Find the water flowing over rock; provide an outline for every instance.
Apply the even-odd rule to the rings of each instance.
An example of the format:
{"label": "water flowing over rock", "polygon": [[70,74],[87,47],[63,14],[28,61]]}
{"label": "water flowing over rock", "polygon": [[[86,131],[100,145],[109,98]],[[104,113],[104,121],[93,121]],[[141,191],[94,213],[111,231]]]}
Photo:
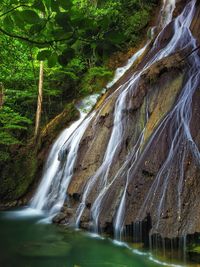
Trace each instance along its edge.
{"label": "water flowing over rock", "polygon": [[[61,221],[86,228],[92,228],[96,231],[105,231],[114,232],[119,238],[130,225],[139,236],[145,221],[148,229],[146,234],[159,234],[164,237],[175,237],[200,232],[200,204],[199,200],[200,190],[200,131],[199,127],[200,119],[200,61],[198,49],[200,38],[199,32],[200,22],[199,18],[200,10],[200,1],[165,1],[162,9],[160,23],[155,36],[152,41],[148,41],[146,46],[140,50],[134,55],[131,68],[115,83],[110,83],[111,88],[107,91],[103,98],[89,114],[83,116],[60,136],[53,146],[46,165],[44,177],[31,205],[37,208],[49,210],[51,214],[58,213],[63,205],[67,207],[53,220]],[[69,213],[69,209],[75,211]]]}

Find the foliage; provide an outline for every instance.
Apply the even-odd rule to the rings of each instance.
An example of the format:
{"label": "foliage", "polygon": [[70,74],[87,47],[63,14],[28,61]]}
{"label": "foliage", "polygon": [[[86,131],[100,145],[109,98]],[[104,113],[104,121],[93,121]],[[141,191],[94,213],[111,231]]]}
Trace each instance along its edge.
{"label": "foliage", "polygon": [[57,61],[62,65],[66,66],[71,60],[80,55],[84,56],[88,60],[88,64],[100,62],[112,52],[124,46],[126,42],[133,37],[134,42],[140,34],[140,30],[146,26],[149,19],[150,11],[155,0],[148,1],[142,0],[138,1],[134,0],[125,1],[125,0],[92,1],[86,0],[32,0],[27,3],[23,0],[12,0],[14,1],[4,0],[2,6],[2,10],[0,16],[0,32],[8,35],[28,42],[40,49],[37,56],[38,61],[48,59],[48,63],[50,67],[55,66]]}
{"label": "foliage", "polygon": [[[1,0],[0,19],[0,69],[1,73],[0,80],[5,87],[4,106],[0,110],[0,163],[8,160],[12,151],[22,144],[24,145],[32,135],[34,125],[37,102],[37,96],[39,61],[45,61],[44,76],[44,88],[42,122],[42,127],[64,109],[65,104],[83,96],[101,90],[112,77],[112,73],[106,66],[107,61],[112,53],[123,50],[131,45],[135,45],[141,39],[141,34],[147,26],[153,6],[157,3],[157,0],[91,0]],[[22,183],[16,181],[11,178],[9,182],[5,179],[8,188],[11,183],[14,189],[18,182],[20,186],[20,195],[27,186],[26,181],[27,172],[25,172]],[[33,163],[33,171],[35,168],[33,158],[29,161]],[[33,179],[32,175],[28,183]],[[22,167],[19,166],[19,173]]]}
{"label": "foliage", "polygon": [[[5,146],[19,144],[22,142],[18,139],[19,135],[19,132],[28,130],[27,129],[27,124],[31,124],[31,120],[27,119],[29,118],[24,117],[17,113],[12,110],[11,108],[5,106],[1,109],[0,116],[0,145],[1,149]],[[6,152],[2,153],[1,157],[5,158],[5,153]]]}
{"label": "foliage", "polygon": [[92,67],[94,68],[90,68],[83,80],[81,88],[82,88],[82,92],[83,94],[87,94],[88,92],[92,93],[95,92],[99,92],[106,85],[107,81],[111,79],[113,75],[112,71],[109,71],[107,68],[103,67]]}

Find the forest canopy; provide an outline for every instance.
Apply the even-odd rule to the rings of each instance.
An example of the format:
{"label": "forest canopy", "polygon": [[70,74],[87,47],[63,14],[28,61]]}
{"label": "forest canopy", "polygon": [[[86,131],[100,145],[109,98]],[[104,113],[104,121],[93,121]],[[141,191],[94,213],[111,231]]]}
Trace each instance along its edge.
{"label": "forest canopy", "polygon": [[146,31],[150,17],[151,11],[157,1],[137,0],[55,0],[1,0],[0,17],[0,42],[1,46],[0,55],[0,79],[1,85],[0,92],[3,96],[3,104],[0,108],[0,161],[8,160],[10,146],[25,143],[32,137],[37,103],[39,63],[44,60],[44,96],[42,112],[42,126],[64,109],[65,104],[71,102],[75,99],[101,89],[113,75],[113,70],[108,67],[107,61],[112,54],[135,46],[140,40],[142,31]]}

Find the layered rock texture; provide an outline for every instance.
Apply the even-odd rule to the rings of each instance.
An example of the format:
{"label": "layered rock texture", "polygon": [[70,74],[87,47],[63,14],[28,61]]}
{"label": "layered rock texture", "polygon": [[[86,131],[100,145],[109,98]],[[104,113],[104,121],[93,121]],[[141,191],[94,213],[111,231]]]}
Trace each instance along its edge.
{"label": "layered rock texture", "polygon": [[[84,134],[79,147],[74,173],[67,191],[67,201],[61,213],[54,220],[55,222],[68,223],[79,223],[83,228],[95,227],[99,229],[120,231],[124,228],[141,222],[148,221],[148,231],[153,234],[157,233],[164,237],[170,238],[200,232],[200,158],[199,154],[200,142],[200,76],[198,46],[200,39],[199,31],[200,25],[200,1],[178,1],[174,14],[174,18],[168,26],[149,43],[144,53],[138,59],[127,73],[106,93],[101,101],[96,106],[96,113]],[[187,21],[191,18],[191,23]]]}

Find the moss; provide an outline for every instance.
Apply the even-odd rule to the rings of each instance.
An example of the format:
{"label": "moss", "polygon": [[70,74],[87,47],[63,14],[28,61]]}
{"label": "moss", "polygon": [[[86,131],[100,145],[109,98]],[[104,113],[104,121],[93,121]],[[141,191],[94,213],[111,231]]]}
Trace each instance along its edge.
{"label": "moss", "polygon": [[[58,115],[47,124],[44,128],[41,133],[41,137],[40,140],[42,144],[48,136],[48,140],[49,139],[51,143],[53,138],[54,140],[55,135],[56,135],[63,129],[67,126],[69,122],[78,119],[79,115],[79,113],[73,103],[72,103],[65,105],[63,112]],[[40,145],[41,147],[41,144]]]}
{"label": "moss", "polygon": [[194,245],[187,250],[190,252],[194,252],[200,254],[200,245],[196,246],[198,245]]}
{"label": "moss", "polygon": [[143,249],[144,247],[144,243],[130,243],[129,245],[134,249]]}
{"label": "moss", "polygon": [[108,69],[109,68],[103,67],[92,67],[94,68],[90,68],[86,74],[81,85],[82,89],[81,92],[83,95],[87,95],[92,93],[94,92],[98,92],[102,90],[102,88],[104,88],[108,82],[113,76],[113,72]]}
{"label": "moss", "polygon": [[2,168],[1,180],[0,193],[1,200],[5,201],[8,200],[14,200],[18,199],[22,196],[23,196],[33,179],[36,167],[36,148],[29,144],[30,145],[24,146],[19,148],[18,153],[16,150],[15,155],[11,161],[7,163],[7,165]]}

